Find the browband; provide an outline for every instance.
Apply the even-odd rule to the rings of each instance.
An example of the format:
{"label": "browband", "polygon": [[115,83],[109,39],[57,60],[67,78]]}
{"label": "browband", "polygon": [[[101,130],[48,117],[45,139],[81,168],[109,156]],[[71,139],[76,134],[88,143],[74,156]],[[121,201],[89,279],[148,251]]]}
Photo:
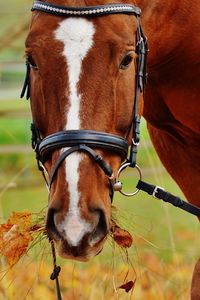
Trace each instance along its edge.
{"label": "browband", "polygon": [[140,8],[136,6],[128,4],[111,4],[95,6],[79,7],[75,7],[56,5],[47,2],[35,1],[32,7],[32,11],[40,11],[59,16],[83,16],[90,17],[114,14],[132,14],[138,16],[140,16],[141,12]]}

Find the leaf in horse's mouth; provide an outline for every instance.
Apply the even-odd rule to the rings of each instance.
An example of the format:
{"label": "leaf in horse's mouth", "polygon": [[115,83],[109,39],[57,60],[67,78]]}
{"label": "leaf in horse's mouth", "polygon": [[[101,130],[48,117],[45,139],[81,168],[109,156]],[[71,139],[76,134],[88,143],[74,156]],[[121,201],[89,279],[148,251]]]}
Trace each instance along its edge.
{"label": "leaf in horse's mouth", "polygon": [[129,248],[131,247],[133,243],[133,239],[130,233],[126,230],[122,229],[118,226],[115,224],[113,225],[112,226],[111,230],[113,237],[114,241],[120,246],[124,248]]}

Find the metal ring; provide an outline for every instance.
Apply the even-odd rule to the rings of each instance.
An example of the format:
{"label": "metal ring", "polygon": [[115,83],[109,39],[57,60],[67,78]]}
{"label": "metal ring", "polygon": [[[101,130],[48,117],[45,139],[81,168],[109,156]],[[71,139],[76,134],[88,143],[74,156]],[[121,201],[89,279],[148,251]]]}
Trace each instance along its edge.
{"label": "metal ring", "polygon": [[[132,164],[128,162],[128,163],[123,164],[119,169],[117,174],[116,177],[116,183],[119,183],[119,177],[123,170],[127,168],[127,167],[131,165]],[[130,197],[136,195],[139,191],[139,189],[137,189],[132,193],[127,193],[122,191],[122,189],[118,191],[120,192],[120,193],[125,196]],[[137,170],[139,175],[139,179],[142,180],[142,174],[140,169],[138,165],[135,165],[136,170]]]}

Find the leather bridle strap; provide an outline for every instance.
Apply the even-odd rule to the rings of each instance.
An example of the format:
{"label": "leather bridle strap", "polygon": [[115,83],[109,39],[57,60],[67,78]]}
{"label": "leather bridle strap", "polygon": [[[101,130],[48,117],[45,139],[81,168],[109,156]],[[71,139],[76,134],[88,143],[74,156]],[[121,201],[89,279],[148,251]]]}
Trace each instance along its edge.
{"label": "leather bridle strap", "polygon": [[[113,172],[111,166],[95,151],[92,148],[104,149],[109,150],[118,154],[122,159],[126,158],[128,151],[128,142],[124,139],[120,137],[110,134],[106,134],[106,133],[88,130],[75,130],[63,131],[50,135],[43,139],[41,138],[38,130],[33,123],[31,126],[32,134],[32,146],[36,154],[36,158],[38,165],[39,170],[41,171],[44,177],[49,189],[50,189],[55,178],[58,170],[64,160],[72,153],[77,151],[81,152],[85,152],[97,163],[104,173],[108,178],[110,186],[110,191],[111,203],[113,198],[114,190]],[[45,178],[43,165],[48,161],[50,155],[54,151],[62,148],[66,149],[60,156],[53,167],[53,168],[49,177],[49,183]]]}
{"label": "leather bridle strap", "polygon": [[127,4],[111,4],[96,6],[79,7],[75,7],[56,5],[47,2],[35,1],[32,7],[32,11],[40,11],[58,16],[65,17],[69,16],[73,17],[73,16],[77,17],[82,16],[89,17],[93,17],[106,15],[115,14],[133,14],[139,16],[140,16],[141,12],[140,8],[133,5]]}
{"label": "leather bridle strap", "polygon": [[166,191],[162,188],[158,186],[152,185],[143,181],[140,180],[137,185],[136,188],[139,190],[141,190],[158,199],[170,203],[176,207],[177,207],[188,212],[189,213],[197,216],[200,217],[200,208],[196,207],[196,206],[191,204],[172,194]]}
{"label": "leather bridle strap", "polygon": [[61,131],[50,135],[40,141],[39,140],[38,151],[42,161],[44,162],[48,159],[48,155],[54,151],[54,150],[68,147],[72,147],[78,145],[85,145],[91,148],[96,148],[105,149],[113,152],[118,154],[124,159],[126,158],[128,151],[129,146],[127,141],[123,138],[115,135],[97,131],[89,130],[69,130],[65,131]]}
{"label": "leather bridle strap", "polygon": [[68,156],[74,152],[80,151],[81,152],[85,152],[89,154],[89,156],[93,158],[93,159],[99,166],[103,171],[105,174],[109,179],[110,180],[112,180],[113,171],[109,164],[99,155],[92,149],[89,147],[88,147],[85,145],[80,144],[72,147],[63,152],[59,158],[56,162],[51,173],[49,185],[50,188],[51,186],[58,169],[62,163]]}
{"label": "leather bridle strap", "polygon": [[140,121],[141,117],[139,114],[139,98],[141,93],[145,94],[144,93],[144,87],[147,81],[147,60],[148,46],[147,39],[143,32],[139,17],[137,17],[138,24],[137,37],[136,45],[137,61],[136,76],[135,83],[136,81],[135,94],[134,105],[132,122],[128,130],[127,139],[132,129],[133,131],[132,144],[131,144],[129,157],[127,161],[129,163],[129,167],[133,167],[133,169],[136,165],[136,163],[137,149],[140,142]]}

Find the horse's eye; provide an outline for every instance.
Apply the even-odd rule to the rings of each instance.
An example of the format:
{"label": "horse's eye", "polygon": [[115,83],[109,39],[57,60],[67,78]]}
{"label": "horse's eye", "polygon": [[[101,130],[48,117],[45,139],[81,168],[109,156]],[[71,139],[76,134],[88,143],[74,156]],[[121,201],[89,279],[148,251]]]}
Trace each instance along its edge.
{"label": "horse's eye", "polygon": [[133,52],[130,52],[126,54],[123,58],[120,64],[119,68],[124,70],[127,69],[133,60]]}
{"label": "horse's eye", "polygon": [[27,61],[32,69],[38,70],[38,68],[37,64],[36,64],[34,59],[33,58],[31,54],[28,54],[27,57]]}

